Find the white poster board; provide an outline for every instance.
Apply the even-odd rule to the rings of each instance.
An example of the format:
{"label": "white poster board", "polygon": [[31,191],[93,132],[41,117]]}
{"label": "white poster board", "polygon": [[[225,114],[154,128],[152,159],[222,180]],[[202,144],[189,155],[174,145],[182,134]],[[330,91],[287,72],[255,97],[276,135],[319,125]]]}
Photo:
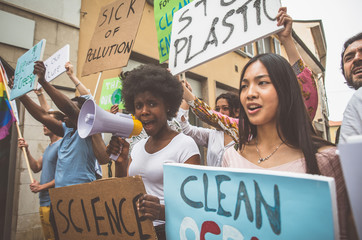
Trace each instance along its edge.
{"label": "white poster board", "polygon": [[[44,64],[46,68],[45,78],[47,82],[51,82],[53,80],[61,74],[66,71],[65,66],[65,65],[69,60],[70,51],[70,47],[68,43],[67,45],[60,49],[46,60],[45,59]],[[41,88],[42,87],[40,83],[38,83],[37,90]]]}
{"label": "white poster board", "polygon": [[195,0],[175,13],[173,19],[170,49],[169,60],[169,67],[173,75],[178,74],[219,56],[234,50],[259,39],[264,38],[277,32],[284,28],[277,26],[276,16],[281,5],[280,0],[258,0],[254,1],[250,0],[213,1],[199,0]]}
{"label": "white poster board", "polygon": [[340,157],[343,173],[345,180],[350,202],[358,234],[361,239],[362,235],[362,194],[361,189],[362,177],[361,173],[362,151],[362,136],[359,136],[359,140],[358,138],[352,142],[343,143],[338,145],[338,149]]}

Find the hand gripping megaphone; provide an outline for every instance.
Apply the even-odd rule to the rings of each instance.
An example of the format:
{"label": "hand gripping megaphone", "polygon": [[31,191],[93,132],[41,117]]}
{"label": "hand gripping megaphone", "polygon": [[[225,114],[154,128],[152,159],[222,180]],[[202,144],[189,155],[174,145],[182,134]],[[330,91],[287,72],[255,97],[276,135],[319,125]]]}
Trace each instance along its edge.
{"label": "hand gripping megaphone", "polygon": [[[92,135],[99,133],[111,133],[115,136],[118,136],[124,138],[128,138],[140,134],[142,130],[142,123],[131,115],[121,113],[113,114],[106,111],[99,107],[92,99],[88,99],[83,105],[80,111],[78,118],[77,129],[78,127],[78,133],[81,138],[85,138]],[[118,156],[112,154],[110,157],[113,160],[117,160]]]}

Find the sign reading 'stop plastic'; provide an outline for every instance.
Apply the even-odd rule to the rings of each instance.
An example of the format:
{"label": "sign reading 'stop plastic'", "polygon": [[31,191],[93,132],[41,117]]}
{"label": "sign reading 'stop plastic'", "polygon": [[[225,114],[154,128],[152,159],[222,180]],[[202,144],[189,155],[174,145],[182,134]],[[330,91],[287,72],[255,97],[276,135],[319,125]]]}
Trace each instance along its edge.
{"label": "sign reading 'stop plastic'", "polygon": [[173,17],[169,59],[169,68],[174,75],[185,71],[198,65],[241,47],[242,46],[280,31],[283,27],[277,27],[276,16],[281,5],[280,0],[235,0],[227,1],[223,0],[217,1],[195,0],[175,13]]}

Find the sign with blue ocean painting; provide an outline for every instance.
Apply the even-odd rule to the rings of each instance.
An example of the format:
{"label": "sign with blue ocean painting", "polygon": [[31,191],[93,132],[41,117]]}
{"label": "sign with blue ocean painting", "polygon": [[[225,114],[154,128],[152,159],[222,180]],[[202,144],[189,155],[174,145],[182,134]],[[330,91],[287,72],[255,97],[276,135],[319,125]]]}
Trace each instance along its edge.
{"label": "sign with blue ocean painting", "polygon": [[337,212],[335,185],[334,178],[306,174],[282,172],[266,170],[257,170],[199,166],[184,164],[164,164],[164,189],[166,212],[166,229],[167,239],[179,239],[184,240],[189,239],[214,240],[218,239],[239,240],[245,239],[250,240],[279,239],[307,240],[316,239],[338,239],[339,234]]}

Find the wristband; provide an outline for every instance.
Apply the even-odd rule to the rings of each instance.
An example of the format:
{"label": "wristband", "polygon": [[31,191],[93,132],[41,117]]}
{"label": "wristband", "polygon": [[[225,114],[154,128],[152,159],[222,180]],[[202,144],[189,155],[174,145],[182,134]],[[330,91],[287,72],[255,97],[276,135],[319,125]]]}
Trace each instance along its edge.
{"label": "wristband", "polygon": [[75,87],[78,87],[79,86],[81,82],[80,82],[76,84]]}

